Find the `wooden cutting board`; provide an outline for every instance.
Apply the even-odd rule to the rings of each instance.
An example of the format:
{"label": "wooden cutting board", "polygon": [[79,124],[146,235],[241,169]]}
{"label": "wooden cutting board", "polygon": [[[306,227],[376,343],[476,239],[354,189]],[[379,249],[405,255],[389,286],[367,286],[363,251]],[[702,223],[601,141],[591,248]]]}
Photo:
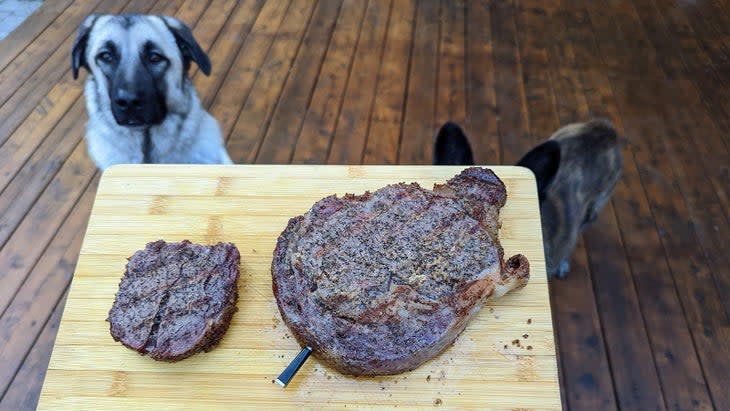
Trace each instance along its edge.
{"label": "wooden cutting board", "polygon": [[[507,256],[524,253],[531,263],[531,279],[526,287],[485,306],[450,349],[415,370],[394,377],[358,378],[341,375],[312,356],[285,390],[272,382],[300,349],[281,319],[271,291],[270,263],[276,240],[289,218],[306,212],[314,202],[330,194],[361,193],[395,182],[418,182],[426,188],[441,183],[461,171],[462,167],[405,166],[200,166],[150,165],[146,166],[118,166],[108,169],[102,177],[41,395],[39,409],[49,410],[178,409],[310,409],[339,408],[420,409],[433,407],[448,409],[561,409],[554,340],[534,179],[528,170],[518,167],[491,167],[507,185],[508,201],[501,214],[502,225],[499,236]],[[111,338],[106,319],[129,255],[157,238],[172,241],[188,240],[209,244],[224,241],[236,243],[242,255],[239,308],[220,346],[211,352],[199,354],[177,363],[158,362],[125,348]]]}

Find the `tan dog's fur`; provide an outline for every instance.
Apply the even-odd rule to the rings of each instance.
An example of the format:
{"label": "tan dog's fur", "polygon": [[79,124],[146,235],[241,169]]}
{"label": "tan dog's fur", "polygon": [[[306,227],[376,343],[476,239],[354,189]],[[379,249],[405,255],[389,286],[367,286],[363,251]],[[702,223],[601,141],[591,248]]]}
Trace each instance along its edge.
{"label": "tan dog's fur", "polygon": [[[201,105],[188,73],[191,62],[197,63],[205,74],[210,74],[210,61],[194,39],[190,29],[181,21],[170,16],[131,15],[91,15],[81,24],[72,52],[72,65],[74,78],[82,66],[88,70],[85,91],[88,118],[86,138],[89,154],[101,170],[114,164],[151,162],[156,163],[197,163],[230,164],[231,160],[226,151],[218,123]],[[135,125],[124,124],[114,111],[116,102],[114,95],[122,89],[135,90],[146,96],[144,113],[161,112],[161,118],[152,122]],[[151,48],[163,59],[164,65],[156,74],[157,78],[141,84],[140,73],[152,77],[152,65],[145,58]],[[105,66],[99,58],[104,54],[115,56],[114,67]],[[156,93],[161,96],[157,101],[148,97]]]}

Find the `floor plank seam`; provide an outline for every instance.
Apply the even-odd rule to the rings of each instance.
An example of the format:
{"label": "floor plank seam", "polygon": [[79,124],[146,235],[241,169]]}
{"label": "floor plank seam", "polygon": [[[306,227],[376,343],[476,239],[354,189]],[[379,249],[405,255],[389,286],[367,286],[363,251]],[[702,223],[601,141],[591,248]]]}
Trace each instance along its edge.
{"label": "floor plank seam", "polygon": [[388,18],[386,19],[384,35],[383,33],[382,46],[380,52],[378,69],[377,70],[378,74],[375,81],[373,97],[370,103],[368,113],[368,117],[366,124],[365,136],[358,164],[363,165],[366,153],[368,141],[373,119],[373,116],[378,88],[380,84],[380,74],[383,64],[383,60],[385,53],[387,44],[388,34],[391,28],[390,23],[393,10],[393,0],[389,4]]}
{"label": "floor plank seam", "polygon": [[411,83],[411,73],[415,50],[415,36],[417,32],[419,3],[418,0],[414,6],[413,17],[413,21],[410,38],[410,48],[409,55],[406,66],[406,76],[404,88],[404,96],[402,101],[400,115],[401,113],[398,142],[396,149],[395,158],[396,159],[395,164],[401,164],[401,160],[400,155],[404,136],[405,118],[406,110],[409,99],[409,94]]}
{"label": "floor plank seam", "polygon": [[320,0],[316,0],[316,4],[312,8],[306,23],[300,39],[298,41],[297,47],[290,61],[288,70],[282,82],[282,87],[268,116],[264,122],[263,129],[260,134],[261,136],[260,141],[256,148],[256,151],[253,162],[258,164],[259,160],[258,157],[266,139],[272,119],[278,108],[281,102],[281,96],[284,94],[286,86],[297,59],[301,50],[302,45],[311,25],[312,20],[315,13],[320,4]]}
{"label": "floor plank seam", "polygon": [[349,64],[342,91],[340,95],[331,135],[329,137],[329,142],[324,162],[328,164],[328,159],[330,158],[335,137],[337,134],[338,127],[343,105],[348,87],[350,83],[351,75],[359,46],[363,27],[368,7],[373,0],[362,1],[363,12],[358,26],[357,35],[354,41],[351,54],[350,55]]}
{"label": "floor plank seam", "polygon": [[[256,0],[259,5],[256,17],[252,21],[246,32],[241,34],[240,42],[235,50],[235,51],[225,67],[225,71],[220,74],[220,80],[216,82],[214,89],[211,93],[211,97],[205,106],[206,110],[208,110],[214,105],[215,97],[219,92],[225,80],[230,74],[239,55],[254,26],[254,24],[260,13],[263,7],[264,1],[262,0]],[[246,3],[238,3],[236,10],[240,9]],[[233,16],[237,14],[234,10],[227,21]]]}
{"label": "floor plank seam", "polygon": [[330,47],[331,47],[334,34],[337,24],[343,10],[343,3],[340,3],[336,15],[335,20],[331,27],[326,44],[327,44],[319,60],[317,74],[312,84],[310,89],[302,118],[296,132],[296,139],[292,146],[287,164],[292,164],[295,156],[297,143],[301,134],[301,132],[305,124],[306,117],[310,110],[312,100],[317,89],[317,85],[323,69]]}
{"label": "floor plank seam", "polygon": [[[258,80],[261,72],[261,66],[259,66],[249,89],[245,96],[241,101],[240,107],[235,119],[232,121],[233,127],[230,133],[224,137],[227,146],[231,139],[232,135],[235,129],[235,126],[240,120],[241,115],[248,101],[255,84]],[[266,52],[261,64],[263,66],[270,54],[273,45],[284,21],[284,18],[281,18],[277,27],[277,30],[273,40],[269,44]],[[293,0],[286,0],[288,1],[286,9],[283,12],[283,16],[286,16],[292,4]],[[243,48],[243,43],[241,49]]]}

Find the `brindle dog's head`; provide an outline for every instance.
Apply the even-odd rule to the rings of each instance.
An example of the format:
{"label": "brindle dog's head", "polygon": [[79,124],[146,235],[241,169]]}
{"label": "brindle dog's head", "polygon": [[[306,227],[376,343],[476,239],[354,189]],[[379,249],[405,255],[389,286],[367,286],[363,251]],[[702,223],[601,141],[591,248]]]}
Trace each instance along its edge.
{"label": "brindle dog's head", "polygon": [[110,111],[118,125],[136,127],[160,124],[169,112],[185,112],[189,99],[185,98],[183,82],[187,80],[187,72],[193,60],[207,76],[210,72],[210,61],[194,38],[189,28],[182,21],[166,16],[130,15],[91,15],[82,23],[72,50],[72,66],[74,79],[78,77],[79,68],[84,67],[92,74],[98,101],[104,111]]}
{"label": "brindle dog's head", "polygon": [[[517,164],[531,169],[536,177],[540,206],[545,253],[548,276],[564,277],[569,270],[569,258],[579,235],[586,226],[597,218],[599,212],[609,199],[620,177],[622,166],[621,147],[614,128],[608,121],[598,119],[583,123],[571,124],[560,129],[548,140],[529,151]],[[459,127],[444,126],[437,136],[434,149],[434,164],[474,164],[463,161],[470,158],[471,152],[467,138]]]}

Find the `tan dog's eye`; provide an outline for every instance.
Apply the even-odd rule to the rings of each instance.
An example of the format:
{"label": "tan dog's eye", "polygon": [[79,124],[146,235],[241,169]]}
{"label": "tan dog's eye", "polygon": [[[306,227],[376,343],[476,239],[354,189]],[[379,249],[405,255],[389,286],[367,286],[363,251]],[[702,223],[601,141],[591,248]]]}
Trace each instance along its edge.
{"label": "tan dog's eye", "polygon": [[105,63],[109,64],[113,62],[114,58],[113,54],[111,52],[107,51],[103,51],[97,55],[97,60],[99,60]]}
{"label": "tan dog's eye", "polygon": [[164,61],[164,57],[160,54],[154,52],[149,54],[148,59],[149,62],[155,64]]}

